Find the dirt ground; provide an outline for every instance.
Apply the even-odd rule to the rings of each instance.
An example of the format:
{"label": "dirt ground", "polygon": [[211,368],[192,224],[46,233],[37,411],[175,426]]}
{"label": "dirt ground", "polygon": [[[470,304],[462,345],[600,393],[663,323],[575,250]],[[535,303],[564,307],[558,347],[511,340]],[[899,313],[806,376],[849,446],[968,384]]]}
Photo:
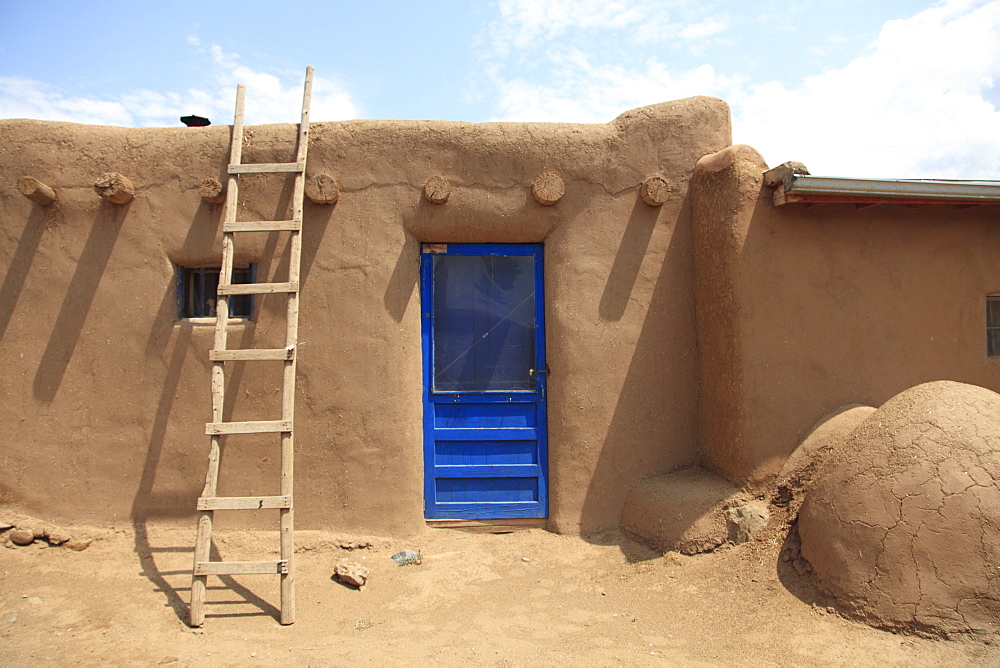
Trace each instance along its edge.
{"label": "dirt ground", "polygon": [[[780,536],[695,557],[659,556],[615,533],[584,539],[532,529],[498,535],[436,528],[415,539],[370,538],[304,531],[297,534],[297,622],[285,628],[277,623],[278,577],[210,578],[208,618],[200,630],[186,626],[194,526],[188,528],[151,525],[112,529],[69,527],[72,537],[96,539],[84,552],[45,546],[0,548],[0,660],[5,665],[83,664],[312,665],[430,661],[440,665],[650,665],[673,664],[820,665],[919,665],[1000,664],[1000,640],[935,640],[885,633],[842,618],[813,603],[808,585],[779,559]],[[265,559],[277,535],[261,532],[216,532],[216,549],[228,560]],[[337,560],[347,557],[367,566],[372,573],[365,588],[357,591],[330,579]],[[397,566],[389,556],[402,548],[421,552],[421,565]]]}

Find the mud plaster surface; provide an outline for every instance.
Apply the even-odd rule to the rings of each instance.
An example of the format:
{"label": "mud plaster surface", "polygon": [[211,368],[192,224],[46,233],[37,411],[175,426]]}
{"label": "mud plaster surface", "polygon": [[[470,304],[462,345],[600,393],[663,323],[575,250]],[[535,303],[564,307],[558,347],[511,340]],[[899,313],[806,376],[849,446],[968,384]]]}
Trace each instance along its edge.
{"label": "mud plaster surface", "polygon": [[995,633],[1000,626],[1000,398],[991,390],[942,380],[917,386],[896,396],[866,418],[822,468],[806,494],[799,521],[803,557],[810,562],[822,590],[836,598],[845,610],[876,625],[943,633],[970,630]]}
{"label": "mud plaster surface", "polygon": [[[417,535],[424,530],[419,279],[420,242],[544,242],[549,390],[550,527],[570,532],[617,524],[625,496],[638,479],[692,462],[696,458],[697,356],[687,182],[697,159],[730,143],[729,110],[719,99],[694,98],[635,110],[602,125],[361,121],[313,124],[306,176],[328,173],[339,186],[336,205],[305,204],[296,420],[296,517],[300,527]],[[202,201],[198,187],[204,178],[225,179],[230,128],[125,129],[9,119],[0,123],[0,364],[6,370],[0,381],[0,442],[4,449],[0,497],[56,519],[101,523],[153,519],[191,523],[207,465],[211,324],[177,320],[175,265],[216,264],[221,256],[221,206]],[[276,494],[275,439],[254,436],[226,450],[220,494]],[[227,420],[274,419],[281,373],[275,364],[229,364]],[[240,181],[241,220],[282,219],[292,195],[290,178],[251,174]],[[258,300],[254,320],[231,325],[231,347],[283,347],[285,295],[268,295]],[[257,262],[259,281],[286,281],[288,235],[273,232],[237,239],[236,262]],[[294,125],[247,127],[243,157],[250,163],[291,160]],[[121,172],[136,186],[135,200],[120,206],[102,202],[93,192],[94,179],[104,172]],[[560,175],[566,194],[553,206],[538,205],[531,196],[531,181],[544,171]],[[27,173],[56,189],[57,203],[44,209],[21,196],[14,184]],[[639,197],[639,183],[650,173],[664,174],[673,187],[669,202],[652,208]],[[447,179],[453,191],[445,205],[426,202],[422,188],[434,174]],[[232,513],[218,521],[268,526],[271,518],[233,519]]]}
{"label": "mud plaster surface", "polygon": [[750,147],[734,146],[700,160],[691,184],[692,226],[696,262],[698,329],[702,395],[699,416],[700,445],[705,465],[735,481],[758,481],[776,473],[816,421],[835,407],[853,403],[880,406],[893,396],[923,382],[947,378],[1000,391],[1000,364],[985,355],[983,320],[985,294],[1000,290],[1000,267],[994,255],[1000,241],[995,208],[962,209],[953,205],[935,205],[916,209],[897,204],[858,209],[851,205],[774,207],[772,190],[762,183],[762,158]]}
{"label": "mud plaster surface", "polygon": [[[996,646],[960,641],[938,641],[895,635],[842,619],[801,599],[802,583],[777,568],[777,542],[757,543],[698,557],[659,556],[611,534],[590,542],[537,530],[500,535],[438,530],[407,540],[300,531],[297,541],[297,623],[285,628],[277,623],[278,578],[258,576],[211,582],[206,626],[195,632],[185,625],[193,531],[151,524],[138,531],[71,527],[73,533],[97,538],[87,551],[78,553],[56,548],[0,549],[0,642],[5,662],[14,664],[277,665],[348,665],[356,663],[429,662],[440,665],[864,665],[876,660],[883,665],[991,665],[1000,660]],[[227,558],[257,558],[275,547],[272,536],[253,532],[218,532],[215,547]],[[360,592],[330,581],[335,564],[344,556],[371,569],[369,582]],[[420,566],[397,567],[389,556],[402,548],[420,551],[424,560]],[[367,543],[373,547],[347,551],[337,546]]]}

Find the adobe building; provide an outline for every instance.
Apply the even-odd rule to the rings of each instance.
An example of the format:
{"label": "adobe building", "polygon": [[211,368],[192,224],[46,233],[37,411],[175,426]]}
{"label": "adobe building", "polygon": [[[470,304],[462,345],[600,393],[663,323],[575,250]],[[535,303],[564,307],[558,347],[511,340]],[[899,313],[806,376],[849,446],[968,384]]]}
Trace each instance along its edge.
{"label": "adobe building", "polygon": [[[988,356],[988,297],[1000,292],[999,184],[818,179],[790,166],[770,171],[755,150],[731,144],[729,109],[721,100],[699,97],[629,111],[606,125],[360,121],[313,124],[306,172],[313,189],[304,214],[296,414],[296,505],[299,528],[405,535],[425,530],[428,518],[533,518],[556,532],[586,532],[618,524],[627,494],[643,479],[698,463],[739,485],[763,480],[777,471],[816,420],[845,403],[877,404],[922,381],[950,378],[1000,391],[1000,358]],[[206,470],[214,298],[221,248],[221,206],[200,188],[206,179],[225,180],[230,127],[130,129],[23,120],[0,121],[0,364],[0,499],[47,518],[102,523],[168,519],[193,524]],[[227,445],[220,494],[276,494],[276,442],[267,433]],[[232,421],[276,414],[281,392],[280,364],[231,364],[225,413]],[[286,295],[262,295],[235,305],[228,336],[234,347],[282,347]],[[282,281],[288,270],[288,233],[245,234],[235,252],[240,282]],[[242,219],[281,219],[292,195],[289,178],[253,174],[239,190]],[[284,162],[295,154],[294,125],[249,127],[243,162]],[[94,182],[110,172],[127,177],[135,196],[121,205],[96,196]],[[494,406],[470,418],[464,393],[482,379]],[[431,321],[469,327],[465,341],[434,336]],[[48,187],[30,200],[16,186],[25,175]],[[490,448],[475,446],[475,429],[489,431]],[[464,481],[448,477],[447,466],[464,472]]]}

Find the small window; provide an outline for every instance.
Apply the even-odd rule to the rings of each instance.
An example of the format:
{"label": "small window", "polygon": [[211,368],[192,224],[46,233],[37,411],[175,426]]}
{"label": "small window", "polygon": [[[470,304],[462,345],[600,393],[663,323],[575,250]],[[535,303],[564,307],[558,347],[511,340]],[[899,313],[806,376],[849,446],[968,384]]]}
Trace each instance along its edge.
{"label": "small window", "polygon": [[[219,282],[220,266],[205,266],[203,267],[178,267],[178,302],[179,318],[214,318],[216,314],[217,288]],[[251,318],[253,311],[253,295],[230,295],[229,300],[230,318]],[[231,283],[236,284],[246,284],[255,282],[256,267],[253,263],[234,266]]]}
{"label": "small window", "polygon": [[1000,293],[986,295],[986,347],[988,356],[1000,356]]}

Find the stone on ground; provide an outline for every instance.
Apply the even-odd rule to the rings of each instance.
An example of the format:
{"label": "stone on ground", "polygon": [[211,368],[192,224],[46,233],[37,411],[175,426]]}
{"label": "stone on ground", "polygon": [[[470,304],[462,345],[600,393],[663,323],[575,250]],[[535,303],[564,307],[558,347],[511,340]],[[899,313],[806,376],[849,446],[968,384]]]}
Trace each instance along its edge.
{"label": "stone on ground", "polygon": [[758,535],[767,525],[770,518],[770,514],[766,505],[762,503],[752,502],[731,508],[725,512],[729,541],[735,544],[740,544],[748,542]]}
{"label": "stone on ground", "polygon": [[35,538],[33,530],[29,528],[17,528],[10,532],[9,536],[12,543],[21,546],[26,546],[32,544]]}
{"label": "stone on ground", "polygon": [[356,562],[346,560],[342,560],[336,564],[334,575],[341,582],[359,588],[363,587],[366,583],[370,573],[368,568]]}
{"label": "stone on ground", "polygon": [[92,543],[92,539],[80,540],[82,539],[73,539],[75,540],[70,540],[64,543],[63,546],[72,550],[77,551],[82,551],[87,549]]}

